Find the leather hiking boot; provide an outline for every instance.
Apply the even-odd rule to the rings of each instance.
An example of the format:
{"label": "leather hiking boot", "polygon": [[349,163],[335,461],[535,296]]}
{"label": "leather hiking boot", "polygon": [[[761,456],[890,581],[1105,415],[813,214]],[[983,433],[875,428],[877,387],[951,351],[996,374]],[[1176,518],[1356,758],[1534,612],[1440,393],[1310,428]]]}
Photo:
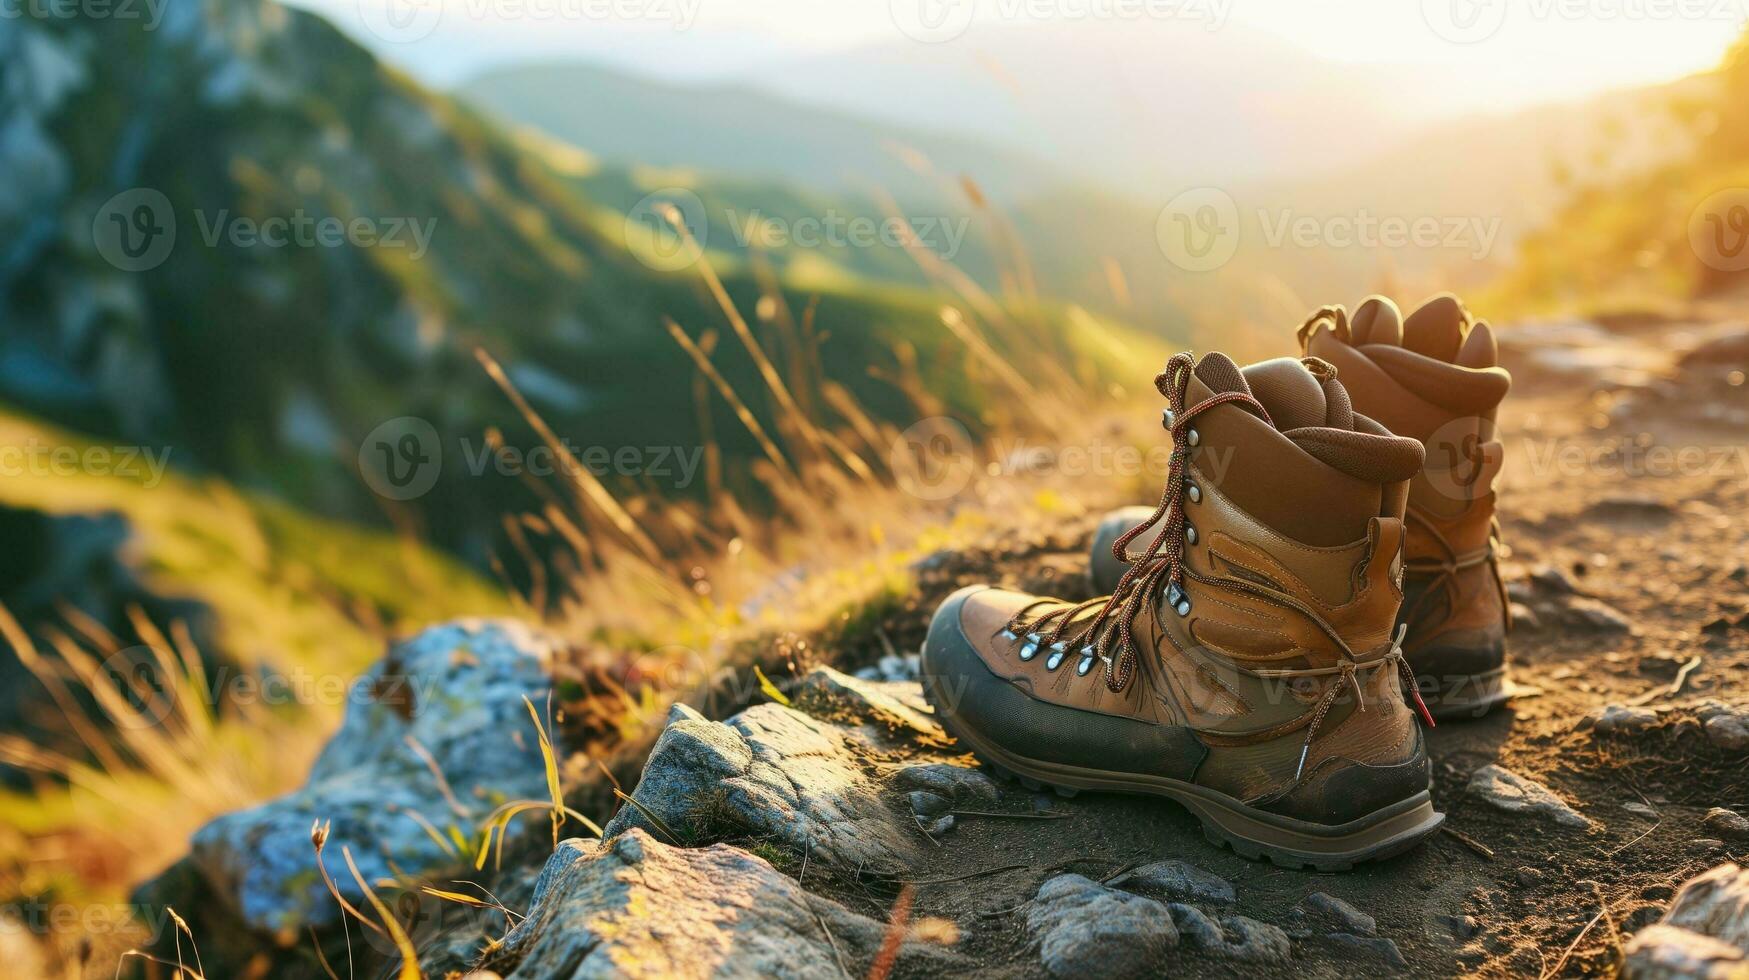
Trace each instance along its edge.
{"label": "leather hiking boot", "polygon": [[1122,547],[1151,533],[1152,543],[1129,565],[1110,596],[1078,604],[990,587],[969,587],[951,595],[934,616],[922,653],[923,688],[944,728],[983,761],[1034,786],[1147,793],[1175,799],[1199,818],[1210,840],[1286,866],[1336,870],[1403,851],[1441,826],[1429,796],[1429,766],[1395,627],[1401,592],[1403,515],[1409,480],[1422,469],[1422,446],[1356,414],[1328,364],[1280,358],[1241,370],[1217,352],[1200,360],[1177,354],[1155,382],[1170,404],[1162,419],[1174,442],[1161,503],[1117,542]]}
{"label": "leather hiking boot", "polygon": [[[1474,321],[1454,295],[1433,297],[1406,320],[1389,298],[1369,297],[1349,316],[1341,306],[1319,309],[1298,331],[1303,352],[1334,365],[1355,409],[1396,433],[1419,440],[1425,449],[1425,469],[1412,481],[1407,510],[1405,601],[1399,617],[1408,629],[1403,647],[1431,713],[1440,720],[1480,717],[1510,697],[1505,659],[1510,608],[1498,570],[1494,483],[1504,456],[1495,430],[1498,407],[1510,387],[1510,375],[1498,365],[1498,347],[1487,323]],[[1112,551],[1112,543],[1149,513],[1147,508],[1131,507],[1107,515],[1095,536],[1090,570],[1096,589],[1110,588],[1126,567]],[[1147,545],[1143,541],[1130,544],[1131,553]]]}

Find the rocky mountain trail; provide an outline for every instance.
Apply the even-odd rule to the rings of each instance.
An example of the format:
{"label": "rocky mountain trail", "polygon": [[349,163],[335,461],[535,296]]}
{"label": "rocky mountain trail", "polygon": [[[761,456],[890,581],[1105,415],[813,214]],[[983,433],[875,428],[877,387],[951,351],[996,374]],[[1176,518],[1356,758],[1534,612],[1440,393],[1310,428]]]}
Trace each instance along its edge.
{"label": "rocky mountain trail", "polygon": [[[992,534],[985,546],[937,553],[913,566],[914,585],[789,674],[770,673],[780,695],[721,713],[676,706],[599,840],[552,841],[544,817],[527,818],[505,846],[502,870],[457,868],[409,816],[396,827],[397,870],[441,890],[491,894],[504,911],[415,896],[407,914],[428,975],[477,968],[504,976],[867,974],[878,957],[896,975],[1030,976],[1084,972],[1302,978],[1362,975],[1590,975],[1626,964],[1634,977],[1697,977],[1747,956],[1740,866],[1749,856],[1739,823],[1749,811],[1748,591],[1738,575],[1749,555],[1749,473],[1635,467],[1633,455],[1661,446],[1733,459],[1744,430],[1696,427],[1668,403],[1650,401],[1630,431],[1598,404],[1598,391],[1621,391],[1622,378],[1597,371],[1531,376],[1500,422],[1510,457],[1502,502],[1506,586],[1525,611],[1509,642],[1518,694],[1508,709],[1429,731],[1435,804],[1448,815],[1446,830],[1406,855],[1331,876],[1250,861],[1210,844],[1189,812],[1164,800],[1091,793],[1059,799],[992,776],[940,729],[920,694],[914,658],[937,602],[959,586],[981,580],[1086,598],[1085,551],[1098,514],[1080,513],[1052,529]],[[533,734],[521,697],[542,703],[541,680],[513,671],[504,686],[444,685],[451,718],[498,718],[491,766],[469,768],[470,743],[427,731],[418,705],[412,723],[463,801],[491,775],[506,796],[544,797],[539,756],[507,733]],[[303,794],[353,778],[434,821],[449,807],[427,766],[404,761],[384,770],[367,750],[354,778],[324,768]],[[240,883],[260,878],[279,856],[251,853],[240,872],[209,857],[184,863],[211,905],[248,911]],[[303,840],[276,833],[260,839],[311,869],[308,797],[266,805],[296,809]],[[361,708],[370,745],[396,743],[408,722],[380,705]],[[1669,346],[1634,384],[1689,383],[1682,350]],[[1659,326],[1612,332],[1613,343],[1651,350],[1667,340]],[[577,785],[566,799],[598,817],[601,785]],[[332,900],[315,894],[299,922],[332,921]],[[540,640],[503,641],[536,665]],[[349,824],[336,812],[329,856]],[[216,826],[258,826],[246,813]]]}

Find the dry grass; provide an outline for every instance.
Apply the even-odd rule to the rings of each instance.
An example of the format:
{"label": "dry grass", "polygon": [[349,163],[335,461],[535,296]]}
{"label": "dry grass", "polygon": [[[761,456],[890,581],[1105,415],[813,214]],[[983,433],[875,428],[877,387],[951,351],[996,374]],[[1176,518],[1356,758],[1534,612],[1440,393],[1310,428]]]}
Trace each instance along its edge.
{"label": "dry grass", "polygon": [[[970,373],[996,395],[991,410],[971,426],[993,436],[987,443],[948,446],[968,485],[958,494],[917,493],[924,467],[944,461],[920,456],[898,424],[878,418],[819,369],[821,337],[811,306],[797,315],[769,275],[751,322],[736,308],[707,260],[696,265],[700,284],[715,300],[735,342],[756,367],[759,391],[738,392],[713,365],[717,333],[668,322],[668,332],[696,368],[697,415],[708,421],[711,399],[722,399],[761,448],[760,457],[737,464],[712,440],[705,446],[709,494],[700,500],[665,500],[635,485],[608,486],[579,462],[537,489],[542,506],[505,519],[508,552],[494,559],[501,573],[517,569],[531,585],[521,603],[577,643],[578,659],[561,669],[571,679],[589,679],[587,704],[561,703],[550,725],[528,704],[545,761],[551,799],[507,801],[475,823],[475,837],[445,834],[426,815],[412,815],[461,864],[483,870],[490,853],[500,860],[512,820],[525,813],[548,813],[554,845],[569,818],[600,834],[591,818],[565,805],[561,758],[568,748],[598,752],[658,724],[673,698],[709,675],[736,644],[768,630],[816,631],[881,596],[905,589],[915,560],[991,531],[1083,510],[1073,479],[1059,473],[1001,473],[995,446],[1022,439],[1090,445],[1120,438],[1104,427],[1113,393],[1094,366],[1036,356],[1045,324],[1028,319],[1025,292],[995,297],[918,245],[912,252],[943,291],[942,330],[962,347]],[[289,788],[285,773],[303,774],[339,713],[273,711],[218,702],[204,688],[203,660],[184,630],[136,616],[134,628],[151,642],[132,655],[100,625],[82,620],[30,633],[0,607],[0,635],[48,692],[66,728],[69,745],[52,748],[16,737],[0,739],[0,762],[41,775],[46,799],[59,798],[66,811],[41,816],[31,844],[53,863],[72,859],[84,834],[115,835],[100,850],[121,856],[122,866],[79,872],[98,890],[141,880],[175,856],[201,823]],[[891,385],[906,394],[919,420],[943,413],[922,381],[916,351],[901,347]],[[483,369],[554,454],[565,455],[564,442],[530,406],[490,355],[478,354]],[[664,647],[684,651],[699,671],[631,680],[625,672],[627,655]],[[370,911],[344,904],[346,915],[410,950],[410,939],[370,883],[360,880]],[[603,728],[587,746],[568,744],[567,714],[594,713]],[[410,877],[379,884],[468,904],[479,901]],[[148,688],[110,662],[117,656],[136,657],[156,683]],[[1110,345],[1103,325],[1079,313],[1079,331]],[[415,742],[406,748],[444,781],[436,761]],[[732,485],[758,487],[760,504],[736,498]],[[1102,484],[1095,495],[1102,503],[1114,490]],[[1023,269],[1007,281],[1028,282]]]}

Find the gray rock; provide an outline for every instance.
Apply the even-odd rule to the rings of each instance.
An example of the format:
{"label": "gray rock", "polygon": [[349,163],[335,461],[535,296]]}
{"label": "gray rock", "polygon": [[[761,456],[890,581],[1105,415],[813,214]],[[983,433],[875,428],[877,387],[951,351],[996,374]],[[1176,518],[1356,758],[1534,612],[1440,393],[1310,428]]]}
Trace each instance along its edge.
{"label": "gray rock", "polygon": [[1728,862],[1715,867],[1684,884],[1661,922],[1636,934],[1625,949],[1622,977],[1628,980],[1712,980],[1749,974],[1749,871]]}
{"label": "gray rock", "polygon": [[927,791],[962,805],[994,806],[998,801],[999,793],[996,784],[987,776],[976,770],[949,764],[926,764],[906,767],[894,776],[894,783],[901,788]]}
{"label": "gray rock", "polygon": [[1707,737],[1714,747],[1726,752],[1735,753],[1749,752],[1749,707],[1730,706],[1714,702],[1706,702],[1696,708],[1696,716],[1702,724]]}
{"label": "gray rock", "polygon": [[1563,826],[1578,828],[1590,828],[1592,822],[1577,812],[1545,786],[1498,765],[1489,765],[1475,771],[1468,784],[1467,792],[1506,812],[1530,814],[1546,817]]}
{"label": "gray rock", "polygon": [[1453,915],[1447,914],[1438,916],[1436,920],[1455,940],[1466,941],[1478,935],[1482,929],[1482,923],[1472,915]]}
{"label": "gray rock", "polygon": [[1304,898],[1295,910],[1296,918],[1305,923],[1322,925],[1329,931],[1348,933],[1360,936],[1375,936],[1377,928],[1376,920],[1344,900],[1323,892],[1315,892]]}
{"label": "gray rock", "polygon": [[1161,895],[1174,901],[1231,904],[1237,900],[1233,886],[1218,876],[1180,860],[1168,860],[1138,867],[1112,880],[1112,884],[1132,890]]}
{"label": "gray rock", "polygon": [[1288,935],[1278,927],[1241,916],[1222,916],[1220,923],[1225,940],[1223,955],[1236,960],[1255,963],[1286,963],[1291,956],[1291,944]]}
{"label": "gray rock", "polygon": [[1647,819],[1656,819],[1660,816],[1656,809],[1644,803],[1636,801],[1631,801],[1622,804],[1622,809],[1629,812]]}
{"label": "gray rock", "polygon": [[1618,633],[1631,631],[1631,623],[1624,614],[1602,601],[1584,596],[1572,596],[1559,606],[1559,619],[1562,625],[1570,629],[1598,633]]}
{"label": "gray rock", "polygon": [[952,807],[952,801],[935,793],[920,790],[911,792],[908,796],[913,812],[919,816],[932,818],[946,813]]}
{"label": "gray rock", "polygon": [[1732,810],[1720,807],[1714,807],[1707,812],[1702,824],[1709,830],[1726,837],[1749,837],[1749,819]]}
{"label": "gray rock", "polygon": [[1287,961],[1291,953],[1291,940],[1282,929],[1241,916],[1226,916],[1216,920],[1198,908],[1182,903],[1172,903],[1167,907],[1182,940],[1188,948],[1223,958],[1252,963],[1278,963]]}
{"label": "gray rock", "polygon": [[[624,806],[604,830],[610,838],[637,826],[663,837],[672,832],[687,846],[730,836],[768,839],[814,861],[841,868],[898,872],[916,858],[921,840],[913,819],[882,799],[876,779],[863,768],[851,731],[774,703],[754,706],[722,724],[693,715],[672,721],[657,740],[632,797],[642,807]],[[861,684],[835,671],[836,678]]]}
{"label": "gray rock", "polygon": [[1186,904],[1174,902],[1167,906],[1184,945],[1194,949],[1216,951],[1224,950],[1225,938],[1219,923],[1197,908]]}
{"label": "gray rock", "polygon": [[827,667],[811,670],[798,684],[794,697],[795,707],[819,717],[854,721],[870,726],[872,731],[912,739],[940,739],[945,737],[916,682],[895,683],[860,679]]}
{"label": "gray rock", "polygon": [[1723,841],[1711,838],[1696,838],[1688,842],[1688,851],[1703,855],[1708,855],[1724,851],[1726,847]]}
{"label": "gray rock", "polygon": [[1178,933],[1168,909],[1157,901],[1104,886],[1078,874],[1066,874],[1047,880],[1026,910],[1027,927],[1037,943],[1044,968],[1054,977],[1110,976],[1123,977],[1150,975],[1158,970],[1160,958],[1178,942]]}
{"label": "gray rock", "polygon": [[1610,705],[1588,716],[1580,727],[1589,727],[1597,734],[1613,735],[1618,734],[1626,735],[1641,733],[1659,724],[1659,713],[1652,708]]}
{"label": "gray rock", "polygon": [[956,824],[955,815],[947,814],[936,819],[927,825],[925,830],[932,837],[938,837],[953,829]]}
{"label": "gray rock", "polygon": [[[317,873],[310,829],[315,821],[333,823],[323,859],[343,896],[357,904],[363,893],[345,865],[342,850],[349,850],[365,880],[433,873],[463,862],[436,842],[414,815],[439,828],[457,824],[469,836],[500,800],[546,798],[545,768],[523,698],[543,705],[551,688],[549,666],[557,642],[513,621],[465,620],[431,628],[396,646],[353,687],[342,727],[323,749],[302,789],[266,804],[217,818],[194,834],[189,859],[250,926],[264,931],[301,930],[334,922],[340,911]],[[454,804],[413,743],[431,755],[453,793]]]}
{"label": "gray rock", "polygon": [[1634,935],[1627,945],[1620,977],[1624,980],[1730,980],[1749,968],[1749,957],[1739,948],[1717,939],[1672,926],[1658,924],[1650,926]]}
{"label": "gray rock", "polygon": [[[566,840],[547,862],[537,881],[529,914],[505,937],[503,947],[481,964],[508,979],[579,980],[583,978],[752,977],[838,978],[865,975],[885,932],[885,925],[810,893],[757,857],[724,844],[698,849],[670,847],[635,827],[609,842]],[[907,942],[900,949],[900,962],[924,973],[954,969],[957,958],[933,948]]]}
{"label": "gray rock", "polygon": [[1404,969],[1409,965],[1393,940],[1374,936],[1361,936],[1340,932],[1328,934],[1324,939],[1338,946],[1363,952],[1380,958],[1390,965]]}

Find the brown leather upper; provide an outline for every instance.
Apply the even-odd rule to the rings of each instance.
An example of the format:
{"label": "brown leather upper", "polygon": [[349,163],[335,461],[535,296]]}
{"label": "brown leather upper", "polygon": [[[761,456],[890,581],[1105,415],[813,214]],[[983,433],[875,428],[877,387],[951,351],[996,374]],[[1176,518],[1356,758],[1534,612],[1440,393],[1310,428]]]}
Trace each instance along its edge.
{"label": "brown leather upper", "polygon": [[1339,308],[1325,308],[1308,321],[1299,333],[1305,352],[1334,364],[1357,409],[1398,433],[1421,440],[1427,453],[1424,469],[1411,484],[1407,509],[1409,578],[1427,584],[1411,599],[1409,649],[1427,647],[1459,634],[1464,644],[1499,644],[1508,616],[1495,555],[1494,484],[1505,459],[1496,424],[1499,405],[1510,387],[1510,375],[1498,365],[1497,345],[1488,324],[1474,320],[1455,297],[1444,295],[1432,298],[1405,321],[1388,298],[1370,297],[1349,317]]}

